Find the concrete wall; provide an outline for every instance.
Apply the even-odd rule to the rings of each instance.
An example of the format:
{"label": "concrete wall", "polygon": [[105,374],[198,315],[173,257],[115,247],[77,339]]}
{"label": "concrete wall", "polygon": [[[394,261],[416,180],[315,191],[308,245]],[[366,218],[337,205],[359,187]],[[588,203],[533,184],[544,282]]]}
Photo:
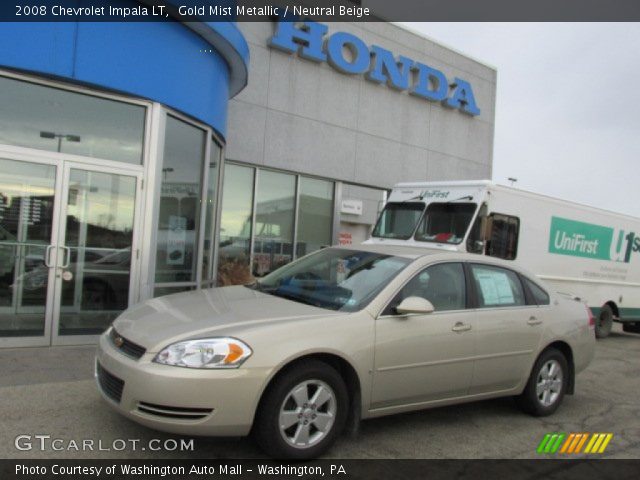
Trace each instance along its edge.
{"label": "concrete wall", "polygon": [[329,34],[339,31],[352,32],[368,45],[374,44],[441,70],[450,79],[459,77],[471,83],[481,115],[474,117],[366,80],[363,75],[348,75],[340,73],[326,63],[317,63],[270,48],[266,45],[276,28],[276,23],[240,23],[239,27],[249,43],[251,56],[248,87],[230,102],[226,155],[228,159],[299,172],[376,187],[388,188],[400,181],[491,178],[496,80],[495,70],[395,25],[379,22],[375,23],[328,23]]}
{"label": "concrete wall", "polygon": [[358,200],[362,202],[363,210],[361,215],[350,214],[346,213],[341,213],[340,220],[344,222],[372,225],[376,222],[378,215],[382,208],[383,195],[384,191],[381,190],[345,184],[342,190],[342,200]]}

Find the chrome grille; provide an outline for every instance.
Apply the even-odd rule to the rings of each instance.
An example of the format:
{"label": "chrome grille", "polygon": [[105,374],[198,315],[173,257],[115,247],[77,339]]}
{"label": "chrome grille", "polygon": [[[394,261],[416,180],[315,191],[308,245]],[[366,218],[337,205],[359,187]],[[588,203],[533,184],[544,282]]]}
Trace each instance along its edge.
{"label": "chrome grille", "polygon": [[132,358],[137,359],[141,358],[147,350],[145,348],[127,339],[122,336],[112,327],[110,334],[110,339],[113,345],[118,349],[124,354]]}

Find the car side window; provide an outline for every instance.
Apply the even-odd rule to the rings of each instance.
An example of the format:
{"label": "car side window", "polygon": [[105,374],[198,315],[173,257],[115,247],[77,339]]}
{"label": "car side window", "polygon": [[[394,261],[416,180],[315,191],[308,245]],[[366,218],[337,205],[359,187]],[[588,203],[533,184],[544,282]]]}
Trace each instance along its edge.
{"label": "car side window", "polygon": [[540,287],[535,283],[526,277],[522,277],[522,278],[528,289],[531,293],[537,305],[550,305],[550,298],[547,292]]}
{"label": "car side window", "polygon": [[411,279],[394,298],[382,314],[387,315],[396,315],[395,309],[406,297],[417,296],[429,300],[437,311],[457,310],[466,308],[466,292],[464,270],[461,263],[444,263],[431,266],[423,270]]}
{"label": "car side window", "polygon": [[475,284],[479,308],[507,307],[522,306],[526,304],[525,296],[523,287],[516,273],[510,270],[493,266],[476,264],[471,266],[473,280]]}

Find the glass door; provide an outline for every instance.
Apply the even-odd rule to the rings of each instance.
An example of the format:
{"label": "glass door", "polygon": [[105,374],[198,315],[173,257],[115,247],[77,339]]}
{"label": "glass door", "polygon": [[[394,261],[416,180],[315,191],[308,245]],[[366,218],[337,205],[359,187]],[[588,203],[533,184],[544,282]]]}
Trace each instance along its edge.
{"label": "glass door", "polygon": [[58,241],[59,253],[56,264],[53,339],[53,344],[91,343],[134,299],[136,273],[132,267],[135,263],[132,259],[137,254],[135,232],[135,226],[137,218],[137,187],[140,180],[138,173],[125,174],[117,173],[109,168],[87,168],[81,165],[67,164],[64,171]]}
{"label": "glass door", "polygon": [[51,160],[29,155],[8,156],[0,152],[0,347],[41,346],[53,344],[78,344],[93,343],[114,318],[137,299],[137,223],[140,216],[138,187],[141,181],[140,171],[85,164]]}
{"label": "glass door", "polygon": [[58,166],[51,164],[11,159],[0,155],[0,346],[29,346],[48,345],[50,341],[53,291],[51,287],[53,280],[52,262],[56,260],[56,251],[53,245],[56,236],[55,221],[57,204],[56,185]]}

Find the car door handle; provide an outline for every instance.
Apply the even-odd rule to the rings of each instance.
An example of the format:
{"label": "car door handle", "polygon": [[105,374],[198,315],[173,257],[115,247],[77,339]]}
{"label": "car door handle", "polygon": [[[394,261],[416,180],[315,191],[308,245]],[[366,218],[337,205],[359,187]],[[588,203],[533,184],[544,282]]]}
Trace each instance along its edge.
{"label": "car door handle", "polygon": [[452,328],[452,331],[457,332],[462,332],[466,331],[471,330],[472,326],[468,324],[465,324],[461,322],[457,322]]}
{"label": "car door handle", "polygon": [[528,325],[533,326],[543,323],[542,320],[537,319],[535,316],[531,316],[527,322]]}

